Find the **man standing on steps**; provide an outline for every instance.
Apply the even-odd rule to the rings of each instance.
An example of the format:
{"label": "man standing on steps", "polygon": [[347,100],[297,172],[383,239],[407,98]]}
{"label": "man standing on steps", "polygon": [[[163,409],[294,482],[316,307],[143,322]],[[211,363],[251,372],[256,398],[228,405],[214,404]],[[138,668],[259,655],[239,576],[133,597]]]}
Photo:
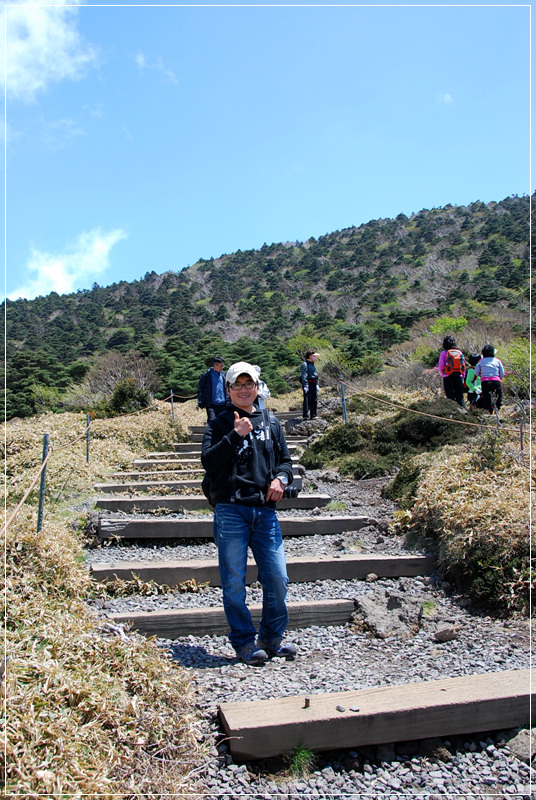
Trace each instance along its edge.
{"label": "man standing on steps", "polygon": [[198,387],[198,408],[206,408],[207,416],[208,423],[224,410],[226,406],[226,399],[225,382],[226,374],[223,370],[225,363],[224,358],[217,356],[212,359],[212,367],[202,374],[199,380]]}
{"label": "man standing on steps", "polygon": [[307,350],[305,354],[305,358],[300,367],[300,379],[303,391],[303,419],[307,419],[309,414],[311,419],[315,419],[317,414],[317,399],[318,375],[315,364],[319,354],[313,350]]}
{"label": "man standing on steps", "polygon": [[[266,410],[258,410],[254,404],[259,391],[259,378],[254,366],[246,362],[237,362],[228,369],[225,386],[231,401],[230,407],[207,425],[202,444],[202,464],[207,472],[209,500],[214,507],[214,538],[217,546],[224,607],[230,630],[229,638],[239,658],[248,665],[261,665],[271,656],[293,658],[297,651],[296,645],[281,642],[288,622],[286,599],[288,580],[281,532],[275,509],[284,494],[285,487],[293,481],[292,463],[280,422]],[[248,545],[254,555],[263,592],[263,605],[258,637],[246,601],[246,576]]]}

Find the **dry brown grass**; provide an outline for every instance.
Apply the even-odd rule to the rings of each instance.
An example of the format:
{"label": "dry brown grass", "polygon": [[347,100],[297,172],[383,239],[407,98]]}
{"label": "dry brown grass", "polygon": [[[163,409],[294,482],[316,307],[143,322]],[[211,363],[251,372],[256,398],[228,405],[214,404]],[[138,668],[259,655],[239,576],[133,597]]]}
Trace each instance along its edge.
{"label": "dry brown grass", "polygon": [[472,448],[447,447],[437,454],[423,454],[412,459],[422,468],[413,508],[399,515],[399,525],[420,536],[430,537],[437,541],[442,571],[476,602],[505,613],[527,613],[531,588],[530,559],[531,534],[529,524],[530,498],[530,470],[519,462],[519,452],[514,443],[502,436],[497,446],[490,440],[497,436],[488,432],[482,437],[476,437]]}
{"label": "dry brown grass", "polygon": [[[199,722],[187,673],[168,660],[151,642],[140,636],[109,627],[90,613],[83,599],[90,593],[90,575],[83,565],[82,534],[75,531],[78,513],[71,508],[92,494],[92,483],[165,441],[167,449],[182,431],[172,425],[169,405],[160,402],[155,410],[131,417],[95,421],[92,426],[90,465],[85,464],[85,441],[63,450],[58,449],[84,429],[85,418],[79,414],[47,415],[8,423],[6,434],[9,514],[40,466],[43,433],[49,432],[54,450],[47,469],[47,497],[43,531],[36,533],[36,489],[10,526],[5,541],[7,614],[6,618],[7,672],[3,686],[7,715],[5,751],[8,757],[6,795],[25,797],[112,797],[133,798],[172,795],[190,796],[195,790],[195,770],[204,748],[197,736]],[[198,423],[199,411],[184,404],[176,415],[183,425]]]}

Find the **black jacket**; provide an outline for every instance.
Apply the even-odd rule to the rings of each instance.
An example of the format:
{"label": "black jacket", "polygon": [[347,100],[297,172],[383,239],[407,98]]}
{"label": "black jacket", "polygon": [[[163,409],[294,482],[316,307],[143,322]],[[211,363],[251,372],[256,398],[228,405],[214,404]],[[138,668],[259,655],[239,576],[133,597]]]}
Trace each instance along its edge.
{"label": "black jacket", "polygon": [[[212,381],[211,374],[213,370],[210,368],[202,374],[198,382],[197,397],[197,403],[199,408],[207,408],[212,406]],[[226,371],[219,373],[223,376],[224,386],[226,381]],[[226,400],[226,404],[229,404],[228,397],[224,389]]]}
{"label": "black jacket", "polygon": [[[256,411],[250,415],[232,405],[229,410],[224,411],[207,425],[203,438],[201,460],[204,468],[210,475],[211,492],[214,506],[219,502],[230,502],[233,494],[239,490],[242,497],[250,497],[260,492],[265,493],[272,479],[278,475],[286,475],[289,486],[293,480],[293,472],[292,463],[281,424],[272,413],[269,417],[273,448],[271,454],[265,444],[262,412]],[[234,411],[251,419],[254,431],[245,438],[234,431]],[[272,500],[266,504],[271,508],[276,505]],[[233,480],[233,467],[236,462],[236,474]]]}

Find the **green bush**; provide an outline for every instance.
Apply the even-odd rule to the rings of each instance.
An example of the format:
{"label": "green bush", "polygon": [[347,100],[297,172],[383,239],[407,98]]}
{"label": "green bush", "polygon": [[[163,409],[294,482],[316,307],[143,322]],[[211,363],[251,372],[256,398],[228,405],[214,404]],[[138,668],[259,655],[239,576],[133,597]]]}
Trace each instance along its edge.
{"label": "green bush", "polygon": [[536,347],[532,354],[532,364],[531,361],[530,343],[528,339],[521,338],[513,339],[510,343],[501,346],[499,356],[503,362],[507,373],[503,382],[505,390],[522,399],[529,398],[531,393],[531,372],[536,375]]}
{"label": "green bush", "polygon": [[[408,458],[419,453],[439,449],[445,445],[466,441],[473,433],[473,429],[455,422],[458,410],[457,404],[445,398],[439,398],[433,401],[418,401],[399,413],[393,418],[375,423],[369,422],[358,424],[352,422],[335,424],[320,438],[307,447],[301,458],[301,462],[306,469],[318,469],[331,462],[344,474],[351,474],[358,478],[368,475],[372,477],[385,474]],[[362,398],[352,398],[355,407],[369,407]],[[420,416],[416,411],[428,416]]]}
{"label": "green bush", "polygon": [[468,321],[464,316],[456,318],[451,316],[443,316],[433,322],[430,326],[430,330],[432,334],[444,336],[448,334],[456,334],[461,332],[467,327]]}
{"label": "green bush", "polygon": [[407,411],[402,411],[392,420],[378,426],[375,432],[375,439],[379,452],[388,453],[395,447],[400,452],[421,452],[427,450],[435,450],[447,444],[452,444],[465,441],[472,430],[450,419],[456,419],[458,408],[456,403],[445,398],[438,398],[432,402],[423,400],[410,405]]}
{"label": "green bush", "polygon": [[[518,542],[506,556],[502,549],[496,546],[492,539],[477,539],[466,542],[462,559],[451,560],[445,570],[445,578],[454,583],[459,590],[467,593],[475,604],[492,610],[501,612],[505,610],[524,612],[529,607],[530,593],[529,560],[530,540],[528,536],[524,542]],[[514,600],[504,595],[506,586],[517,587],[517,591]]]}
{"label": "green bush", "polygon": [[384,488],[383,495],[389,499],[398,501],[402,509],[409,509],[413,504],[416,490],[421,472],[421,467],[415,465],[411,459],[403,461],[397,474],[393,480]]}
{"label": "green bush", "polygon": [[356,372],[360,375],[367,375],[376,374],[382,371],[384,367],[384,358],[380,353],[376,352],[368,353],[359,359]]}
{"label": "green bush", "polygon": [[110,409],[118,414],[127,413],[145,408],[150,405],[151,401],[150,393],[146,390],[139,387],[134,378],[129,377],[121,380],[116,384],[109,402]]}
{"label": "green bush", "polygon": [[340,471],[342,475],[350,475],[357,480],[368,478],[380,477],[389,472],[392,466],[392,460],[378,455],[373,452],[365,451],[355,456],[348,458],[341,467]]}

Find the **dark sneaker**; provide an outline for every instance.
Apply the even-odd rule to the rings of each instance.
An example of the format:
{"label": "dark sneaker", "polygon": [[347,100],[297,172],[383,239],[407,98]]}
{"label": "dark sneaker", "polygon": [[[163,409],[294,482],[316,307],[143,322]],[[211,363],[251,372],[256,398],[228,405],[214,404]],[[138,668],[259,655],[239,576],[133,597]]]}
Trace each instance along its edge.
{"label": "dark sneaker", "polygon": [[269,657],[281,657],[283,658],[292,659],[296,656],[298,649],[296,645],[292,643],[288,643],[282,644],[282,638],[276,638],[268,642],[257,640],[257,646],[267,653]]}
{"label": "dark sneaker", "polygon": [[246,664],[256,666],[264,664],[268,659],[268,655],[266,651],[262,649],[254,643],[249,643],[236,652],[238,657],[238,658]]}

